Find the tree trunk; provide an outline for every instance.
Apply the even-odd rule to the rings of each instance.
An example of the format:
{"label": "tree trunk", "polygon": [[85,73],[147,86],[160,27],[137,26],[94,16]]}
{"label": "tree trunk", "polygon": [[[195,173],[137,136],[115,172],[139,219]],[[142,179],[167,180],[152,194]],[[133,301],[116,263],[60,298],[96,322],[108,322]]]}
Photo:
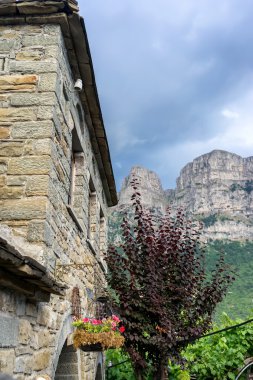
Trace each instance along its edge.
{"label": "tree trunk", "polygon": [[135,373],[136,377],[137,380],[145,380],[145,375],[144,377],[143,369],[135,369]]}
{"label": "tree trunk", "polygon": [[162,359],[157,370],[154,374],[154,380],[168,380],[168,361],[167,357]]}
{"label": "tree trunk", "polygon": [[163,365],[165,366],[160,367],[158,371],[154,374],[154,380],[168,380],[168,375],[167,366]]}

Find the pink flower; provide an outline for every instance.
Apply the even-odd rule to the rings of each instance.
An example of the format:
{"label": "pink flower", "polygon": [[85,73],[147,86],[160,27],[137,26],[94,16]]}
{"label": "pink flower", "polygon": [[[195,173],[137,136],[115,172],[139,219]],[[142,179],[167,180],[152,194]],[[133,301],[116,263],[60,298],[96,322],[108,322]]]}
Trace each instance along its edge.
{"label": "pink flower", "polygon": [[117,322],[111,322],[112,329],[113,328],[115,328],[117,324],[115,323]]}
{"label": "pink flower", "polygon": [[90,322],[89,321],[89,318],[83,318],[83,322],[86,323]]}
{"label": "pink flower", "polygon": [[123,333],[125,332],[125,327],[123,326],[122,325],[119,329],[120,332]]}
{"label": "pink flower", "polygon": [[101,320],[93,319],[92,320],[92,324],[95,325],[99,325],[103,322]]}
{"label": "pink flower", "polygon": [[116,315],[112,315],[112,319],[116,322],[119,323],[120,321],[120,320]]}

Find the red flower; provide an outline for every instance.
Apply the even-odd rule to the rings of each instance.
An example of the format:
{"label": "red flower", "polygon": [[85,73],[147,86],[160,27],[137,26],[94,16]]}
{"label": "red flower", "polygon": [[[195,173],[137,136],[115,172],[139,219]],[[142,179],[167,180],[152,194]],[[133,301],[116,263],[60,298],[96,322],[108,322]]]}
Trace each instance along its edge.
{"label": "red flower", "polygon": [[90,322],[89,321],[89,318],[83,318],[83,322],[86,323]]}
{"label": "red flower", "polygon": [[125,327],[123,326],[122,325],[119,329],[120,332],[123,333],[125,332]]}

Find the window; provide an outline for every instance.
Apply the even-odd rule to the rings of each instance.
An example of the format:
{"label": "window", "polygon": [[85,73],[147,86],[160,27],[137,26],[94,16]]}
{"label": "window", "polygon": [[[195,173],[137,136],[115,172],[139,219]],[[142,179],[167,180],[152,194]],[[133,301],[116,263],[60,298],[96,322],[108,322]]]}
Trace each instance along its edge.
{"label": "window", "polygon": [[74,203],[74,194],[75,190],[76,174],[76,156],[74,152],[72,150],[71,159],[71,173],[70,188],[68,200],[68,204],[73,207]]}
{"label": "window", "polygon": [[99,234],[99,246],[100,258],[101,262],[103,265],[105,270],[107,270],[107,265],[105,261],[106,252],[107,248],[107,235],[106,220],[103,213],[102,209],[100,209],[100,215]]}
{"label": "window", "polygon": [[100,209],[100,216],[99,233],[99,246],[100,254],[102,255],[105,253],[106,249],[106,222],[102,209]]}
{"label": "window", "polygon": [[63,97],[62,101],[63,105],[63,114],[66,120],[67,124],[69,123],[70,117],[70,103],[67,90],[67,86],[63,84]]}
{"label": "window", "polygon": [[68,198],[68,203],[67,208],[72,218],[78,226],[79,230],[83,231],[84,229],[83,225],[84,215],[84,193],[83,195],[84,179],[83,175],[84,169],[84,156],[76,128],[73,128],[72,133],[72,144],[71,161],[70,184]]}
{"label": "window", "polygon": [[92,180],[90,177],[89,186],[89,196],[88,215],[88,230],[87,237],[92,241],[94,241],[96,237],[97,227],[97,217],[96,213],[97,209],[97,197],[94,185]]}
{"label": "window", "polygon": [[76,107],[78,114],[78,120],[79,124],[82,134],[84,134],[84,118],[82,109],[80,105],[80,104],[77,103]]}

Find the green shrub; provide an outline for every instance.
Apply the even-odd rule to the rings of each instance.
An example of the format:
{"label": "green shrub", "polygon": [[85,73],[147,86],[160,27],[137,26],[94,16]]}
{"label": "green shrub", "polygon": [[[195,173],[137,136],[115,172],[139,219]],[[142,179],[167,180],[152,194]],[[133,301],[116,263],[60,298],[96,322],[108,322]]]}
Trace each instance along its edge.
{"label": "green shrub", "polygon": [[[195,375],[198,380],[225,380],[229,379],[233,380],[236,378],[239,368],[243,367],[244,361],[247,357],[252,356],[253,350],[253,323],[249,323],[249,324],[198,340],[195,344],[188,346],[184,354],[188,362],[188,368],[190,371],[191,375]],[[222,320],[222,324],[214,328],[214,331],[217,330],[240,323],[243,320],[231,320],[225,313]]]}
{"label": "green shrub", "polygon": [[211,226],[215,224],[217,220],[217,216],[216,214],[212,214],[208,216],[201,219],[204,224],[205,227],[207,227]]}

